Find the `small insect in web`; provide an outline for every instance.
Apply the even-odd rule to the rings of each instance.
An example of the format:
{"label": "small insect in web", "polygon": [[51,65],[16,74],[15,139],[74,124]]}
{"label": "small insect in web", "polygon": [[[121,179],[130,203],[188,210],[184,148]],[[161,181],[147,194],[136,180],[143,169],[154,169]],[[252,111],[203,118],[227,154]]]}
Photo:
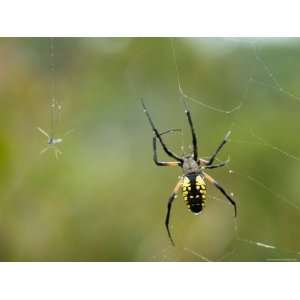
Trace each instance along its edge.
{"label": "small insect in web", "polygon": [[[43,149],[41,150],[40,154],[44,154],[47,150],[53,149],[56,159],[58,159],[60,154],[61,156],[63,152],[59,149],[57,145],[62,143],[63,142],[63,138],[59,138],[55,137],[55,127],[58,120],[59,120],[62,107],[60,104],[58,104],[55,98],[52,99],[51,108],[51,124],[50,133],[49,135],[46,131],[39,127],[37,127],[38,131],[42,133],[43,135],[47,137],[48,141],[47,142],[47,146]],[[64,137],[72,132],[74,130],[70,130],[62,137]]]}
{"label": "small insect in web", "polygon": [[[171,132],[178,131],[178,129],[171,129],[161,133],[157,129],[142,99],[141,101],[143,108],[153,131],[153,159],[156,165],[161,166],[178,166],[182,168],[183,174],[180,178],[168,200],[167,208],[167,212],[165,220],[165,224],[169,238],[173,246],[175,246],[169,227],[170,214],[173,202],[180,188],[182,188],[182,195],[190,211],[195,214],[199,214],[205,206],[206,196],[207,191],[206,184],[206,180],[215,186],[226,198],[234,207],[234,215],[237,216],[237,208],[234,200],[216,180],[203,171],[206,169],[211,169],[225,166],[229,161],[229,160],[214,164],[217,155],[227,142],[231,132],[229,131],[215,151],[208,160],[199,158],[198,155],[198,148],[196,132],[195,132],[192,120],[191,114],[184,99],[182,99],[185,109],[185,113],[187,117],[192,136],[192,141],[193,149],[192,153],[185,154],[181,157],[168,149],[161,136]],[[157,140],[159,141],[163,149],[168,156],[176,160],[176,161],[169,162],[159,161],[157,153]]]}
{"label": "small insect in web", "polygon": [[64,140],[61,138],[54,138],[53,136],[49,136],[49,134],[45,131],[39,127],[36,128],[44,135],[48,138],[48,146],[41,150],[40,154],[42,154],[46,152],[48,150],[52,148],[54,150],[55,156],[58,160],[60,154],[61,156],[62,154],[62,153],[56,145],[61,143]]}

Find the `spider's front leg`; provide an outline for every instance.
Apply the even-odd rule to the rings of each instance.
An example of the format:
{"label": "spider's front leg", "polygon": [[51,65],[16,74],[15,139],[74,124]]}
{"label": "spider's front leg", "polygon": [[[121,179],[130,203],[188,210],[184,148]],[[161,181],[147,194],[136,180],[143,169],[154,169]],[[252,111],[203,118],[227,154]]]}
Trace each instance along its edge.
{"label": "spider's front leg", "polygon": [[183,163],[183,159],[175,154],[167,148],[167,147],[161,137],[161,136],[158,131],[154,124],[150,115],[142,99],[141,98],[142,107],[143,105],[144,113],[145,113],[148,120],[153,131],[153,132],[159,141],[166,154],[171,157],[178,161],[178,162]]}
{"label": "spider's front leg", "polygon": [[209,165],[207,160],[201,159],[198,160],[198,165],[202,166],[205,169],[212,169],[222,167],[226,165],[230,162],[230,161],[229,157],[226,161],[221,162],[217,164],[213,164]]}
{"label": "spider's front leg", "polygon": [[185,108],[185,112],[187,116],[189,124],[191,131],[192,136],[193,150],[194,158],[197,162],[198,158],[198,151],[197,138],[195,130],[193,124],[191,116],[191,113],[187,106],[187,105],[183,97],[182,100]]}
{"label": "spider's front leg", "polygon": [[[158,160],[157,149],[157,138],[156,134],[153,138],[153,159],[156,165],[161,166],[180,166],[181,163],[177,161],[175,162],[166,162],[160,161]],[[160,133],[160,136],[166,134],[173,132],[180,131],[182,131],[179,129],[171,129],[164,132]]]}
{"label": "spider's front leg", "polygon": [[220,144],[210,158],[207,162],[206,164],[209,166],[210,165],[212,165],[217,155],[224,146],[228,141],[228,139],[231,133],[231,131],[228,131],[224,138]]}
{"label": "spider's front leg", "polygon": [[177,193],[182,186],[182,179],[181,177],[174,189],[168,200],[167,209],[167,213],[165,221],[165,225],[168,233],[169,238],[173,246],[175,246],[175,244],[172,238],[169,228],[170,212],[171,214],[172,205]]}
{"label": "spider's front leg", "polygon": [[233,206],[234,208],[235,218],[237,215],[237,207],[235,202],[232,198],[218,182],[213,178],[209,175],[203,172],[204,175],[206,179],[216,187],[226,198]]}

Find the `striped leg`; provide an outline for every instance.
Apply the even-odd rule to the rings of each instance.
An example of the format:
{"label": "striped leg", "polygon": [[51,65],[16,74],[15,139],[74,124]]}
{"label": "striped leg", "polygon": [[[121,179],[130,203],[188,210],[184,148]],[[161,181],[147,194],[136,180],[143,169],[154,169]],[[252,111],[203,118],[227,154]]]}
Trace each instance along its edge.
{"label": "striped leg", "polygon": [[[156,165],[161,166],[180,166],[180,162],[176,161],[177,162],[166,162],[160,161],[158,160],[157,151],[157,138],[155,135],[153,138],[153,159]],[[164,132],[160,133],[160,136],[165,134],[177,131],[182,131],[179,129],[171,129]]]}
{"label": "striped leg", "polygon": [[175,244],[172,238],[169,228],[169,223],[171,210],[173,202],[179,190],[182,185],[182,179],[181,177],[174,189],[168,200],[167,211],[166,219],[165,220],[165,224],[168,234],[170,240],[173,246],[175,246]]}
{"label": "striped leg", "polygon": [[207,174],[203,172],[203,175],[204,173],[206,179],[211,183],[218,189],[220,190],[220,191],[233,206],[234,208],[235,218],[237,215],[237,209],[235,201],[232,198],[224,189],[217,181]]}

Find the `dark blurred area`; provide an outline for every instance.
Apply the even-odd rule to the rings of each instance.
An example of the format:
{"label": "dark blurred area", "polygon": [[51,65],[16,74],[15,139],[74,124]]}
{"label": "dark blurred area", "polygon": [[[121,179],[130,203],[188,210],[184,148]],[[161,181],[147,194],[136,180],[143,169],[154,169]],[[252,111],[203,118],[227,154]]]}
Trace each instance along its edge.
{"label": "dark blurred area", "polygon": [[[0,38],[0,88],[1,110],[0,147],[0,261],[195,261],[202,260],[195,254],[200,253],[211,260],[244,261],[260,261],[285,258],[299,258],[300,244],[299,236],[300,220],[299,216],[300,144],[298,137],[300,102],[300,86],[298,82],[298,72],[300,65],[300,39],[247,39],[179,38],[174,40],[175,60],[170,38],[54,38],[54,72],[51,68],[52,61],[50,38]],[[188,211],[180,195],[175,201],[171,218],[171,228],[177,247],[171,247],[164,225],[167,201],[181,173],[180,168],[162,168],[155,166],[152,160],[152,132],[141,107],[140,98],[144,100],[157,126],[161,131],[171,128],[183,128],[183,134],[177,133],[166,136],[167,144],[179,154],[183,145],[187,152],[191,139],[177,83],[177,74],[185,94],[195,98],[187,100],[198,136],[200,156],[207,157],[213,152],[228,130],[232,131],[231,140],[218,156],[221,161],[231,157],[228,167],[209,171],[228,191],[233,193],[238,205],[237,225],[239,240],[236,233],[232,207],[213,186],[208,186],[208,205],[202,214],[195,216]],[[61,120],[55,124],[58,138],[73,129],[58,147],[64,154],[57,160],[52,149],[41,155],[40,151],[47,146],[47,139],[35,128],[40,127],[49,132],[52,96],[62,104]],[[269,249],[246,243],[240,239],[245,239],[275,245],[277,249]],[[218,110],[229,111],[242,103],[240,108],[228,114]],[[54,79],[56,83],[55,95],[51,86]],[[160,149],[160,159],[168,159]],[[207,107],[196,101],[202,102],[217,109]]]}

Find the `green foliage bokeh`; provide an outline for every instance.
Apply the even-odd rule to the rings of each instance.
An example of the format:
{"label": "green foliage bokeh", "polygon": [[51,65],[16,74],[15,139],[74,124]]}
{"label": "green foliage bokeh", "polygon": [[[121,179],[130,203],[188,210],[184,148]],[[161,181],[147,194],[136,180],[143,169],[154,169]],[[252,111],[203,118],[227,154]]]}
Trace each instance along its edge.
{"label": "green foliage bokeh", "polygon": [[[178,179],[181,169],[156,167],[152,160],[152,133],[139,102],[140,97],[144,99],[159,129],[182,128],[185,134],[174,134],[167,137],[168,144],[179,153],[184,140],[186,151],[191,140],[178,89],[176,67],[169,38],[55,38],[54,43],[55,70],[51,71],[50,42],[48,38],[0,38],[0,88],[1,111],[0,146],[0,261],[196,261],[200,259],[192,251],[215,260],[234,250],[225,260],[255,260],[278,259],[292,255],[300,249],[299,232],[299,159],[282,154],[276,147],[295,155],[300,152],[298,135],[300,103],[296,95],[300,95],[297,70],[300,63],[299,39],[266,39],[262,40],[230,39],[176,39],[174,43],[182,88],[186,94],[214,107],[229,110],[242,102],[241,109],[229,114],[214,111],[192,101],[188,101],[199,138],[199,152],[204,158],[212,152],[228,130],[232,130],[231,142],[226,145],[219,158],[226,159],[229,155],[231,160],[229,168],[235,171],[230,175],[227,168],[215,170],[210,172],[229,192],[233,192],[238,204],[238,231],[241,238],[277,245],[276,251],[237,241],[232,208],[226,201],[218,201],[213,198],[224,199],[212,186],[207,187],[210,198],[203,214],[194,217],[186,208],[180,196],[175,203],[171,219],[171,229],[178,247],[174,248],[170,245],[164,226],[167,199]],[[50,121],[50,101],[53,96],[61,102],[63,107],[61,119],[57,126],[57,135],[61,136],[70,129],[74,130],[60,146],[63,154],[57,161],[52,150],[40,155],[48,140],[37,131],[36,126],[49,131]],[[256,59],[252,43],[256,46],[263,63]],[[55,96],[51,87],[54,78],[56,83]],[[167,159],[161,151],[160,158]],[[277,80],[272,80],[270,71]]]}

